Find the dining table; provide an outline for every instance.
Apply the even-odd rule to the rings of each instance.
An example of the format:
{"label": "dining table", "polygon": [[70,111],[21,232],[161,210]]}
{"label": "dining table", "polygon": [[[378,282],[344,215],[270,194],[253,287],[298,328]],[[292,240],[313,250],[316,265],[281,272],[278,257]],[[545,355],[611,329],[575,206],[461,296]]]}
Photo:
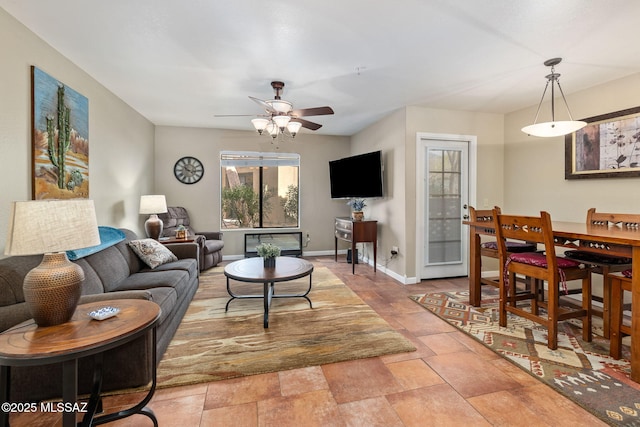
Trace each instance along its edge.
{"label": "dining table", "polygon": [[[616,224],[594,225],[581,222],[552,221],[552,226],[555,244],[560,247],[609,255],[622,256],[632,258],[632,269],[640,273],[640,227],[628,227],[623,224]],[[479,306],[481,299],[481,244],[483,235],[495,236],[495,227],[493,221],[463,221],[469,228],[469,303],[473,306]],[[640,274],[632,274],[631,342],[631,369],[630,376],[633,381],[640,382]]]}

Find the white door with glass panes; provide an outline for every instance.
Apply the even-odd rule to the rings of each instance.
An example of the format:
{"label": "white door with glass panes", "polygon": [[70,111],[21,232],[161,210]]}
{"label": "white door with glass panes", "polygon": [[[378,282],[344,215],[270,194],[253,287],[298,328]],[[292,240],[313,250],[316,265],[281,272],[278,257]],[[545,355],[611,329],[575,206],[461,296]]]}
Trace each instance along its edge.
{"label": "white door with glass panes", "polygon": [[467,227],[461,223],[468,218],[469,188],[469,176],[472,163],[470,153],[475,153],[475,137],[454,135],[418,134],[417,143],[417,167],[416,171],[417,183],[417,241],[418,279],[455,277],[468,275],[468,242]]}

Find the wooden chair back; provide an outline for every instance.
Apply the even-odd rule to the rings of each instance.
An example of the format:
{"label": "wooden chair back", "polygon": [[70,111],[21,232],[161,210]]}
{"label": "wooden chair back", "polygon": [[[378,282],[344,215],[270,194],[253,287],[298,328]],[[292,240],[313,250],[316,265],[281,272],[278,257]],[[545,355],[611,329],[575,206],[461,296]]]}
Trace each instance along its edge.
{"label": "wooden chair back", "polygon": [[498,214],[502,213],[499,207],[494,207],[493,209],[481,210],[476,210],[473,206],[469,206],[470,222],[486,222],[493,225],[494,217],[494,211],[497,210]]}
{"label": "wooden chair back", "polygon": [[540,217],[516,215],[502,215],[498,211],[494,211],[494,220],[498,245],[498,250],[500,257],[500,264],[504,266],[507,260],[508,253],[506,247],[506,239],[516,240],[544,245],[547,263],[547,268],[552,276],[548,279],[557,281],[557,262],[550,215],[546,212],[542,211]]}
{"label": "wooden chair back", "polygon": [[610,213],[596,212],[596,208],[590,208],[587,213],[587,219],[586,221],[588,225],[601,226],[614,226],[631,229],[640,229],[640,214]]}
{"label": "wooden chair back", "polygon": [[[470,220],[472,222],[486,222],[487,224],[494,225],[494,215],[496,211],[499,215],[501,213],[501,209],[497,206],[492,209],[482,210],[476,210],[473,206],[469,206]],[[498,250],[481,246],[480,250],[482,256],[498,259]]]}

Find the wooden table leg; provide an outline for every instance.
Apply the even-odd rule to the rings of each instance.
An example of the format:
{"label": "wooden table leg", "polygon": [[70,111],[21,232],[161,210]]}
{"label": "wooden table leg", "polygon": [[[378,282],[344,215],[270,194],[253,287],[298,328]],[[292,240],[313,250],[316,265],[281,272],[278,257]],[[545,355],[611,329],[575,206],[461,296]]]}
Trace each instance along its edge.
{"label": "wooden table leg", "polygon": [[481,305],[481,254],[480,249],[481,239],[474,226],[469,226],[469,262],[470,266],[469,271],[469,304],[476,307]]}
{"label": "wooden table leg", "polygon": [[634,272],[632,276],[632,295],[631,334],[631,371],[630,375],[631,379],[637,382],[640,382],[640,273],[640,246],[634,246],[632,252],[632,268]]}

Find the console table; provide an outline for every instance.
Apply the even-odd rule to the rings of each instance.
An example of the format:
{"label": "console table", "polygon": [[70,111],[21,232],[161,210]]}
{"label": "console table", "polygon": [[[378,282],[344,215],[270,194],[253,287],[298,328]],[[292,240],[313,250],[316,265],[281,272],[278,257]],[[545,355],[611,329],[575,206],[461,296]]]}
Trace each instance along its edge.
{"label": "console table", "polygon": [[377,221],[369,220],[355,221],[347,217],[336,217],[334,231],[335,239],[335,259],[337,262],[338,239],[351,243],[352,263],[352,274],[355,274],[355,251],[357,243],[365,243],[369,242],[373,244],[373,255],[374,253],[373,264],[374,272],[376,271],[377,259]]}

